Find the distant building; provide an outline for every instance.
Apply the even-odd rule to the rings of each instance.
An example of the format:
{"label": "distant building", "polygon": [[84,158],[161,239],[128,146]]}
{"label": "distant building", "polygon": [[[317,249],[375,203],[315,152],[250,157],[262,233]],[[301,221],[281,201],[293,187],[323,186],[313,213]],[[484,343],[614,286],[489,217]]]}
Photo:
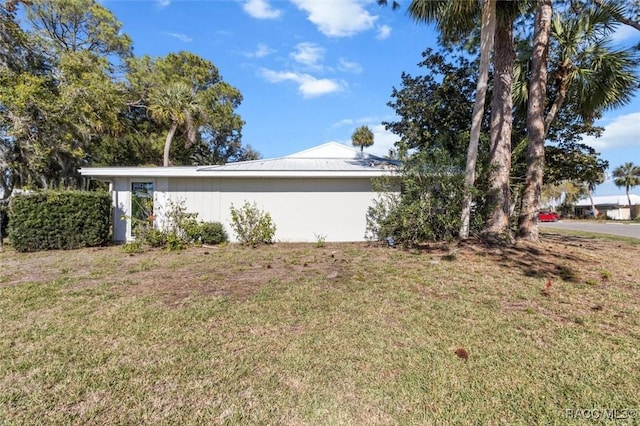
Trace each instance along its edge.
{"label": "distant building", "polygon": [[[598,196],[593,196],[593,202],[597,210],[599,215],[604,215],[610,219],[621,220],[628,220],[640,216],[640,195],[630,194],[631,207],[626,195]],[[587,217],[591,215],[592,204],[590,199],[586,198],[578,201],[575,205],[577,217]]]}

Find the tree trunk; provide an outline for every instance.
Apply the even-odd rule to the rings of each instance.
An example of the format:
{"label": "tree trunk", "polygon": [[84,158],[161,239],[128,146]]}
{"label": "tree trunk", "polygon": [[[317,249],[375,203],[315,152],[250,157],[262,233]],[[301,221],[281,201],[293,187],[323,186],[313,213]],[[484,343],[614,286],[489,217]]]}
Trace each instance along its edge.
{"label": "tree trunk", "polygon": [[515,58],[513,36],[513,20],[504,18],[496,25],[494,61],[495,74],[494,81],[494,90],[491,103],[491,125],[489,163],[490,167],[488,200],[491,211],[487,219],[483,234],[491,239],[511,242],[512,238],[509,224],[510,206],[510,188],[509,183],[511,164],[511,147],[512,113],[513,104],[512,95],[513,70]]}
{"label": "tree trunk", "polygon": [[529,90],[527,117],[527,135],[529,143],[527,155],[527,171],[518,226],[518,239],[533,241],[539,241],[539,234],[537,220],[543,177],[544,155],[544,145],[546,130],[544,111],[546,96],[547,74],[547,64],[552,8],[552,0],[539,0],[536,10],[534,32],[531,79]]}
{"label": "tree trunk", "polygon": [[461,217],[461,226],[459,234],[461,239],[466,239],[469,235],[469,227],[472,202],[471,190],[475,182],[475,175],[482,120],[484,112],[487,89],[490,56],[493,49],[496,21],[496,0],[484,0],[482,8],[481,49],[480,56],[479,75],[477,83],[476,95],[472,119],[470,139],[467,155],[464,187],[465,191]]}
{"label": "tree trunk", "polygon": [[590,186],[589,191],[589,197],[591,204],[591,211],[593,215],[593,216],[595,219],[598,215],[598,211],[595,206],[593,199],[593,190]]}
{"label": "tree trunk", "polygon": [[164,167],[168,167],[170,162],[169,161],[169,157],[172,140],[176,131],[177,127],[177,122],[174,121],[171,126],[166,138],[164,148],[163,165]]}
{"label": "tree trunk", "polygon": [[545,138],[548,133],[552,123],[554,122],[558,115],[560,108],[564,105],[567,96],[570,77],[569,72],[564,66],[560,74],[554,77],[559,81],[557,94],[556,98],[550,108],[545,121]]}

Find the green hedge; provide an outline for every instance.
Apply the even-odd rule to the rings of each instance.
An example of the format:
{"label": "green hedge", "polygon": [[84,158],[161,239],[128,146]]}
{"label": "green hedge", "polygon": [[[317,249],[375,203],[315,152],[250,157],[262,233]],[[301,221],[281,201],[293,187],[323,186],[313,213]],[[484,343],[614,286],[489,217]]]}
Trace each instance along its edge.
{"label": "green hedge", "polygon": [[10,212],[9,237],[14,248],[18,251],[25,252],[52,249],[71,249],[104,245],[109,242],[109,234],[111,222],[111,199],[107,193],[97,192],[57,191],[43,191],[30,194],[22,194],[14,197],[10,204]]}

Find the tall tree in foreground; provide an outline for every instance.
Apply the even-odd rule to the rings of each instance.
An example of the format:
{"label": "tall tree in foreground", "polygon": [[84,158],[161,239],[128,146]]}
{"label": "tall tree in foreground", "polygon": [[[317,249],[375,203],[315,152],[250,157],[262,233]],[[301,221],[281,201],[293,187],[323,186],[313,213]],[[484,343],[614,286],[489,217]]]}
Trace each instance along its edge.
{"label": "tall tree in foreground", "polygon": [[[562,109],[570,102],[578,115],[586,123],[590,123],[605,110],[615,108],[627,104],[640,83],[636,70],[638,63],[638,56],[636,48],[614,49],[609,44],[611,35],[616,30],[616,8],[612,7],[586,8],[581,10],[579,15],[565,13],[556,15],[551,22],[551,71],[554,79],[549,85],[553,95],[549,100],[549,104],[544,122],[544,132],[536,134],[537,139],[531,139],[529,135],[528,169],[523,200],[522,211],[519,217],[518,238],[533,241],[538,241],[537,216],[539,200],[539,191],[543,181],[542,167],[544,160],[544,141]],[[534,70],[533,68],[529,96],[533,96]]]}
{"label": "tall tree in foreground", "polygon": [[464,187],[464,195],[461,216],[461,224],[459,235],[460,239],[466,239],[469,235],[469,230],[471,209],[473,200],[472,193],[476,178],[476,166],[478,155],[478,148],[485,105],[486,96],[488,85],[490,55],[493,49],[496,24],[496,0],[483,0],[482,9],[479,74],[477,83],[475,103],[472,118],[469,145],[467,151]]}
{"label": "tall tree in foreground", "polygon": [[545,110],[547,79],[547,61],[551,29],[552,7],[552,0],[538,0],[535,15],[532,58],[531,59],[531,76],[527,112],[527,136],[528,140],[527,167],[523,198],[519,221],[518,238],[537,241],[539,239],[538,230],[536,225],[543,180],[545,128]]}
{"label": "tall tree in foreground", "polygon": [[633,165],[633,162],[627,162],[613,170],[614,184],[620,188],[624,187],[627,197],[629,205],[631,208],[630,190],[634,187],[640,185],[640,166]]}
{"label": "tall tree in foreground", "polygon": [[[461,207],[461,223],[459,233],[459,238],[468,239],[471,210],[473,201],[472,192],[475,183],[479,141],[488,83],[490,55],[493,49],[496,29],[496,0],[482,0],[481,13],[480,60],[474,108],[471,118],[471,128],[467,150],[464,186],[464,196]],[[468,36],[474,29],[479,11],[477,0],[464,0],[453,2],[437,2],[426,0],[413,0],[409,7],[410,14],[418,21],[436,23],[440,33],[440,37],[445,43]]]}
{"label": "tall tree in foreground", "polygon": [[515,61],[515,56],[513,26],[515,18],[519,12],[519,2],[498,2],[497,22],[494,46],[494,76],[493,93],[491,103],[491,112],[489,162],[489,187],[487,198],[490,210],[483,233],[487,239],[502,242],[512,242],[512,235],[510,227],[511,200],[510,177],[511,168],[513,103],[512,91],[513,85],[513,72]]}
{"label": "tall tree in foreground", "polygon": [[351,137],[353,146],[360,147],[362,153],[364,147],[371,147],[374,143],[374,137],[373,133],[369,127],[364,125],[357,128],[353,133]]}
{"label": "tall tree in foreground", "polygon": [[[491,145],[489,159],[492,170],[491,188],[488,196],[493,206],[493,212],[489,217],[483,233],[493,239],[504,239],[511,240],[509,225],[510,201],[509,179],[511,162],[512,85],[514,60],[513,21],[519,10],[519,2],[479,2],[475,0],[443,1],[413,0],[409,7],[409,13],[418,21],[435,23],[440,33],[441,40],[450,45],[459,44],[461,40],[473,33],[481,16],[485,19],[481,28],[485,29],[481,54],[488,55],[487,48],[491,47],[488,43],[491,32],[493,6],[495,6],[496,27],[494,37],[494,89],[491,104],[492,116],[491,123]],[[472,116],[474,126],[468,149],[466,182],[471,184],[474,178],[477,149],[476,140],[477,120],[482,115],[478,113]],[[462,204],[460,236],[464,238],[468,235],[468,224],[470,205],[468,196]],[[480,90],[477,94],[477,104],[483,103],[483,96],[487,93]],[[481,72],[478,84],[482,86],[484,77]],[[387,4],[386,0],[378,3]],[[471,185],[466,189],[469,193]],[[397,8],[397,2],[392,3]]]}

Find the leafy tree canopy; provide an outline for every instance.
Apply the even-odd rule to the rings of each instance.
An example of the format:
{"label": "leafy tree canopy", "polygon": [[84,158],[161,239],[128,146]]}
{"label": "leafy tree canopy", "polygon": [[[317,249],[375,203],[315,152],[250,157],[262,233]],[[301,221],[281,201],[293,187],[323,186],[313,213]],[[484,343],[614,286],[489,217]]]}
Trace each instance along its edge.
{"label": "leafy tree canopy", "polygon": [[[114,14],[96,0],[14,0],[0,3],[0,38],[3,48],[0,52],[0,185],[6,198],[14,187],[39,187],[76,186],[80,184],[77,168],[86,165],[160,165],[163,161],[163,143],[173,122],[159,114],[159,94],[175,84],[183,85],[192,96],[194,109],[183,110],[183,126],[178,126],[170,153],[174,164],[209,164],[258,158],[259,154],[241,142],[243,121],[236,111],[243,99],[239,90],[223,80],[216,66],[209,61],[189,52],[172,53],[162,58],[136,57],[132,54],[132,43]],[[23,27],[18,24],[16,15],[22,7],[26,19]]]}

